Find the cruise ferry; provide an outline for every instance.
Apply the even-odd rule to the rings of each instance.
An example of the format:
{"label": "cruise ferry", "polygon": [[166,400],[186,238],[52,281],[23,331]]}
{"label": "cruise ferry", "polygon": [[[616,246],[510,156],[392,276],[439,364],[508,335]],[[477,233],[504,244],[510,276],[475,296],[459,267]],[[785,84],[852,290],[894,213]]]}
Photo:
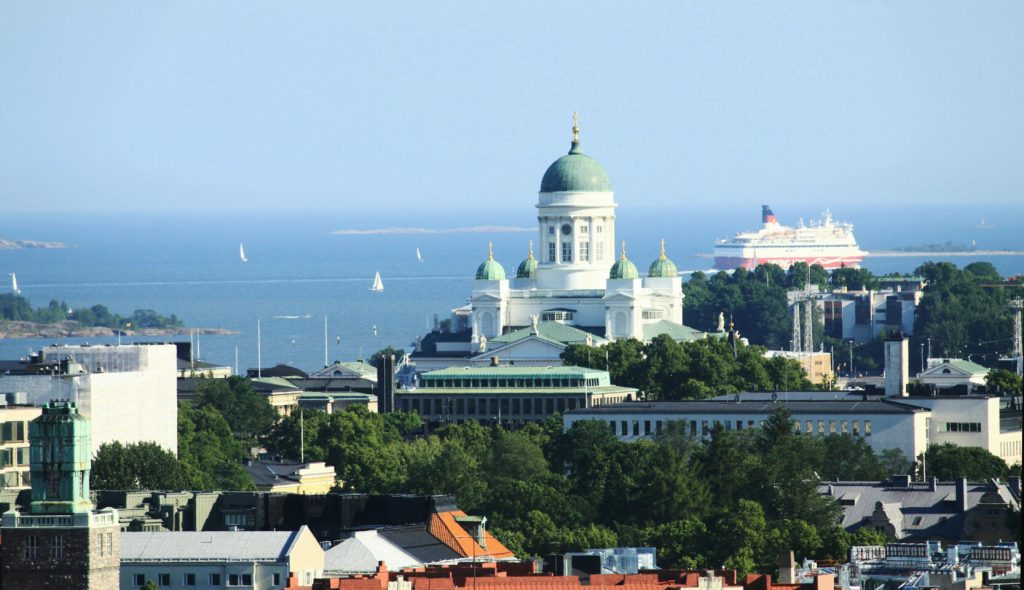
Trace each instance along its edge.
{"label": "cruise ferry", "polygon": [[718,270],[729,270],[739,268],[754,269],[758,264],[773,263],[787,270],[793,263],[802,262],[830,269],[842,267],[857,267],[867,253],[859,248],[854,237],[851,224],[834,222],[829,212],[825,211],[823,219],[805,226],[802,221],[799,226],[794,228],[781,225],[768,205],[762,205],[762,228],[753,232],[742,232],[727,240],[717,240],[714,249],[714,268]]}

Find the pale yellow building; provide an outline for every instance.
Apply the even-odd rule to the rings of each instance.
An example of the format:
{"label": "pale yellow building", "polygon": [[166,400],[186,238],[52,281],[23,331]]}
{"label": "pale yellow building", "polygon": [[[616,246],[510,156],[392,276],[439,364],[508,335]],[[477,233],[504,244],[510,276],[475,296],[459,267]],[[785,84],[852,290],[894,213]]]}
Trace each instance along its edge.
{"label": "pale yellow building", "polygon": [[244,466],[252,477],[257,490],[264,492],[291,493],[300,494],[324,494],[328,492],[339,482],[334,467],[328,466],[323,462],[309,462],[305,463],[281,461],[253,461]]}
{"label": "pale yellow building", "polygon": [[28,423],[41,415],[41,407],[27,406],[0,406],[0,489],[28,489],[31,485],[30,475],[29,454]]}

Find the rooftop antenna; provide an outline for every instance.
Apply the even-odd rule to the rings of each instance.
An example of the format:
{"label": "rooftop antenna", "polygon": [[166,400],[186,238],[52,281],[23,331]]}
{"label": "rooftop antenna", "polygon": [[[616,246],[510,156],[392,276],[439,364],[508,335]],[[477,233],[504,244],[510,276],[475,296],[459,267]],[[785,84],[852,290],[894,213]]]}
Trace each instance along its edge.
{"label": "rooftop antenna", "polygon": [[300,407],[300,463],[305,463],[304,458],[304,415],[302,410]]}
{"label": "rooftop antenna", "polygon": [[323,339],[324,337],[324,367],[329,366],[328,357],[328,321],[326,311],[324,314]]}
{"label": "rooftop antenna", "polygon": [[258,378],[262,378],[262,370],[261,372],[262,364],[261,341],[261,325],[259,317],[257,320],[257,374]]}

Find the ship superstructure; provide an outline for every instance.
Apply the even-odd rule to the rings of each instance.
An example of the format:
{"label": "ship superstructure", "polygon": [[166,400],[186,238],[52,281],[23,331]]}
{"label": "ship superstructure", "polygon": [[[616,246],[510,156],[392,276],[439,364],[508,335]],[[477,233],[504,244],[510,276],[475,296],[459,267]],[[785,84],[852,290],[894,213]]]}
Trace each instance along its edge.
{"label": "ship superstructure", "polygon": [[794,227],[781,225],[768,205],[762,205],[762,227],[758,231],[737,233],[733,238],[717,241],[714,248],[714,269],[729,270],[739,268],[752,269],[760,264],[773,263],[787,270],[793,263],[804,262],[811,266],[817,264],[827,269],[845,267],[857,267],[867,253],[859,248],[853,235],[852,224],[834,222],[829,212],[825,211],[823,219]]}

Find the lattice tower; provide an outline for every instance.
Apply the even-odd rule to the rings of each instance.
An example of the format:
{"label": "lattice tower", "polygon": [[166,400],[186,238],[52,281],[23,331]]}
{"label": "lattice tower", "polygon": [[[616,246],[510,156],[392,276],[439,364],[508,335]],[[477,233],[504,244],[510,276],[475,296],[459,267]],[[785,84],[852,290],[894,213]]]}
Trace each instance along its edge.
{"label": "lattice tower", "polygon": [[1017,374],[1022,374],[1022,369],[1024,369],[1024,350],[1022,350],[1022,310],[1024,310],[1024,299],[1016,298],[1009,302],[1008,307],[1013,311],[1013,354],[1016,360],[1017,370]]}

